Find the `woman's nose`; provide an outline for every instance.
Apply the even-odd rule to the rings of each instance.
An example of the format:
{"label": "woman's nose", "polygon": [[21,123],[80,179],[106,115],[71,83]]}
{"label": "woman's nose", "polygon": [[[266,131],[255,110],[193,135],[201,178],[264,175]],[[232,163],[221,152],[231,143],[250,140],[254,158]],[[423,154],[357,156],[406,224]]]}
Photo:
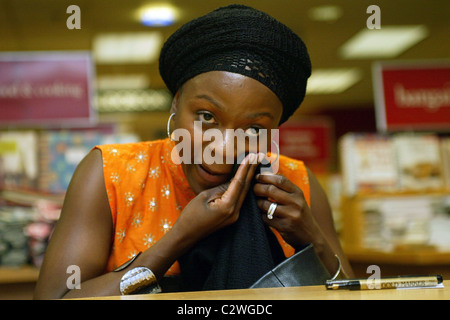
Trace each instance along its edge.
{"label": "woman's nose", "polygon": [[261,153],[265,154],[267,151],[267,144],[262,136],[248,136],[243,129],[226,129],[222,130],[216,129],[210,129],[204,132],[203,137],[204,155],[208,164],[230,164],[241,163],[242,161],[248,153]]}
{"label": "woman's nose", "polygon": [[203,138],[203,142],[205,147],[204,152],[204,157],[212,159],[205,159],[209,164],[213,164],[212,161],[216,164],[234,164],[236,161],[237,154],[239,154],[237,140],[233,132],[231,132],[235,130],[224,129],[226,130],[210,129],[204,132]]}
{"label": "woman's nose", "polygon": [[229,164],[240,163],[245,157],[249,153],[258,153],[260,148],[259,149],[259,144],[258,137],[251,137],[245,134],[245,132],[241,129],[227,129],[222,132],[223,140],[221,145],[218,151],[225,163]]}

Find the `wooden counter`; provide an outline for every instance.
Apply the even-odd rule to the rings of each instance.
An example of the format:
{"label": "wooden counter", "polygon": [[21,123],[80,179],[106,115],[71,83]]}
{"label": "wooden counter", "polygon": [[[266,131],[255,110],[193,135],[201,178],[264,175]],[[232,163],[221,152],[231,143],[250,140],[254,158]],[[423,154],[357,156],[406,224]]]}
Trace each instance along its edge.
{"label": "wooden counter", "polygon": [[85,298],[92,300],[161,300],[450,300],[450,281],[444,281],[444,288],[404,289],[363,290],[354,291],[346,290],[328,290],[323,286],[292,287],[288,288],[243,289],[239,290],[207,291],[199,292],[166,293],[147,295],[115,296],[107,297]]}

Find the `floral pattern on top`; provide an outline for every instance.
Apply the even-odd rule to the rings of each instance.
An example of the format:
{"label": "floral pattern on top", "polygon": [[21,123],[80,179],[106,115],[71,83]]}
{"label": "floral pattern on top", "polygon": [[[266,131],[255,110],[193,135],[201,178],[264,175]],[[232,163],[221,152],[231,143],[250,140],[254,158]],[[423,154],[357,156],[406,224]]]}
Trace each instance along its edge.
{"label": "floral pattern on top", "polygon": [[[184,208],[195,196],[186,179],[181,166],[173,163],[171,159],[171,153],[174,143],[168,139],[158,141],[95,146],[102,151],[105,186],[111,211],[114,231],[113,241],[107,265],[106,272],[112,271],[139,253],[144,251],[151,247],[165,234],[171,229]],[[279,171],[302,189],[309,204],[309,182],[306,169],[303,162],[285,157],[279,156],[280,163]],[[294,249],[285,242],[276,230],[273,230],[287,257],[294,253]],[[175,262],[167,271],[166,275],[176,275],[180,273],[179,263]]]}

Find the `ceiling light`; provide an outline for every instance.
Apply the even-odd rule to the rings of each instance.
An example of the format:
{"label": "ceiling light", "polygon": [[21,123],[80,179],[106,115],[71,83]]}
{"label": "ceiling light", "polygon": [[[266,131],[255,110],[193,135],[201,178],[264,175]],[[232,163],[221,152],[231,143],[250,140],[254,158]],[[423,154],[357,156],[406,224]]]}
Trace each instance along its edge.
{"label": "ceiling light", "polygon": [[324,5],[320,6],[314,7],[310,9],[309,8],[308,15],[311,19],[316,21],[333,22],[340,18],[343,14],[343,10],[338,6],[334,5]]}
{"label": "ceiling light", "polygon": [[340,56],[345,59],[359,59],[382,58],[391,58],[399,55],[428,36],[428,31],[426,27],[422,25],[400,26],[383,26],[379,29],[370,30],[368,29],[363,29],[345,43],[339,50]]}
{"label": "ceiling light", "polygon": [[97,89],[100,90],[123,89],[141,89],[148,88],[150,83],[147,74],[112,74],[110,75],[102,75],[97,77]]}
{"label": "ceiling light", "polygon": [[172,95],[166,90],[139,89],[135,90],[125,90],[121,89],[119,90],[102,90],[97,92],[95,107],[100,112],[129,112],[152,111],[167,111],[171,107]]}
{"label": "ceiling light", "polygon": [[178,16],[178,11],[173,6],[166,4],[154,4],[156,5],[146,6],[138,10],[138,18],[141,23],[147,26],[168,26],[173,24],[177,20]]}
{"label": "ceiling light", "polygon": [[353,68],[349,69],[318,69],[314,70],[308,80],[306,94],[334,94],[342,92],[346,90],[352,86],[356,83],[361,79],[361,73],[358,69]]}
{"label": "ceiling light", "polygon": [[163,41],[163,35],[159,32],[142,32],[138,33],[115,33],[101,34],[95,37],[93,44],[93,51],[96,62],[105,64],[150,63],[156,61],[158,57]]}

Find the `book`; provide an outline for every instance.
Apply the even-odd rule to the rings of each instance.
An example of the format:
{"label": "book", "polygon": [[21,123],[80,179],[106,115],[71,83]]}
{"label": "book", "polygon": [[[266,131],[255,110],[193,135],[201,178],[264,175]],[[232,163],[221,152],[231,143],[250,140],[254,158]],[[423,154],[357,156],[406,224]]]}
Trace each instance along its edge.
{"label": "book", "polygon": [[396,163],[394,146],[390,137],[378,134],[358,133],[350,133],[343,136],[340,140],[339,145],[344,191],[346,195],[353,195],[359,192],[386,191],[394,191],[397,189],[398,173]]}
{"label": "book", "polygon": [[34,217],[34,212],[32,208],[11,206],[0,206],[0,266],[13,266],[15,267],[23,265],[29,261],[28,240],[24,230],[27,224],[31,222]]}
{"label": "book", "polygon": [[417,191],[436,190],[442,189],[444,185],[439,136],[432,134],[396,134],[393,138],[395,146],[397,162],[399,173],[399,182],[400,190],[405,191],[413,190]]}
{"label": "book", "polygon": [[95,145],[101,144],[101,134],[94,131],[68,131],[47,131],[41,133],[39,141],[39,148],[41,151],[39,164],[40,172],[38,186],[39,190],[55,193],[64,193],[67,189],[73,174],[80,161],[84,158]]}
{"label": "book", "polygon": [[38,135],[34,131],[29,130],[25,131],[14,131],[0,132],[0,187],[16,187],[35,188],[37,184],[38,174],[38,151],[37,147]]}
{"label": "book", "polygon": [[361,204],[361,208],[363,216],[361,229],[363,233],[361,239],[363,247],[387,251],[393,250],[397,247],[408,246],[422,246],[429,245],[432,234],[430,226],[436,215],[437,204],[441,203],[443,197],[439,196],[419,195],[411,195],[399,196],[392,196],[372,198],[365,199]]}
{"label": "book", "polygon": [[40,173],[38,181],[38,188],[42,191],[57,193],[65,193],[72,178],[74,171],[83,158],[97,145],[116,143],[129,143],[138,141],[138,137],[133,134],[104,133],[99,130],[62,130],[60,131],[47,131],[41,133],[39,141],[39,150],[41,151],[39,159],[39,165]]}
{"label": "book", "polygon": [[442,164],[443,174],[444,184],[447,190],[450,190],[450,137],[443,137],[445,138],[441,138],[440,142],[441,152]]}

